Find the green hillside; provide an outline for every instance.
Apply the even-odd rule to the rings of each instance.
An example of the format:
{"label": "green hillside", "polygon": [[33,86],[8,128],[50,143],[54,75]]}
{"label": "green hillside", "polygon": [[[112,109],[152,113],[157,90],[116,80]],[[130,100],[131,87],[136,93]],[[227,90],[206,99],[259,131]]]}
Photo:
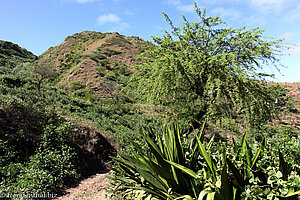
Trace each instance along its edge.
{"label": "green hillside", "polygon": [[41,55],[37,61],[38,65],[49,64],[53,66],[58,72],[58,76],[54,81],[56,86],[62,89],[71,90],[75,87],[79,87],[92,90],[96,96],[103,99],[108,98],[115,98],[115,94],[116,90],[119,85],[125,85],[132,73],[132,66],[136,64],[135,58],[148,47],[152,44],[137,37],[128,37],[115,33],[105,33],[86,31],[84,32],[75,34],[66,38],[64,42],[58,46],[49,48],[46,52]]}
{"label": "green hillside", "polygon": [[[300,187],[299,172],[299,129],[300,125],[299,108],[299,85],[268,83],[257,78],[264,75],[255,73],[253,66],[259,58],[272,59],[272,45],[281,43],[277,41],[267,43],[260,39],[260,33],[246,32],[242,29],[214,29],[214,37],[210,37],[212,29],[203,28],[220,19],[208,18],[203,25],[186,23],[182,33],[177,40],[167,35],[161,38],[154,38],[155,45],[138,37],[123,36],[118,33],[105,33],[86,31],[69,36],[58,46],[52,47],[38,57],[10,42],[0,42],[0,193],[53,193],[61,195],[65,190],[88,176],[112,169],[110,192],[115,199],[275,199],[296,199]],[[193,31],[202,26],[203,34]],[[241,46],[241,41],[247,41],[245,46]],[[173,33],[178,34],[179,29],[175,28]]]}
{"label": "green hillside", "polygon": [[32,62],[37,59],[37,56],[25,49],[11,42],[5,41],[0,40],[0,74],[11,70],[15,68],[15,67],[24,63],[31,62]]}

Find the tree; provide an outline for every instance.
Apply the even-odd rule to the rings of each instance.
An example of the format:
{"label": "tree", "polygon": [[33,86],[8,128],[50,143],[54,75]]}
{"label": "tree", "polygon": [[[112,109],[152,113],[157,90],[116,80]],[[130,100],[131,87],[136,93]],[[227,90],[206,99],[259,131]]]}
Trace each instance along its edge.
{"label": "tree", "polygon": [[39,65],[35,64],[33,70],[33,72],[37,75],[38,83],[38,89],[40,92],[40,89],[42,82],[46,79],[53,77],[56,73],[56,72],[53,66],[49,64],[43,64]]}
{"label": "tree", "polygon": [[263,37],[263,31],[259,28],[248,30],[244,27],[239,29],[225,28],[226,23],[222,21],[219,17],[207,17],[205,10],[199,9],[195,2],[195,10],[201,21],[194,23],[190,23],[183,15],[183,24],[182,28],[174,26],[168,15],[164,14],[166,21],[170,24],[172,31],[168,32],[162,37],[152,37],[157,46],[153,47],[139,56],[143,63],[137,66],[137,72],[132,76],[130,85],[137,87],[140,95],[145,97],[148,102],[169,106],[180,115],[190,120],[198,122],[207,117],[218,118],[225,116],[235,117],[240,114],[247,113],[248,118],[253,124],[265,121],[273,117],[274,105],[276,95],[273,89],[262,81],[267,76],[272,76],[265,73],[258,73],[257,70],[262,68],[267,65],[271,65],[277,69],[281,65],[277,57],[281,51],[281,44],[282,40],[275,40],[273,41]]}

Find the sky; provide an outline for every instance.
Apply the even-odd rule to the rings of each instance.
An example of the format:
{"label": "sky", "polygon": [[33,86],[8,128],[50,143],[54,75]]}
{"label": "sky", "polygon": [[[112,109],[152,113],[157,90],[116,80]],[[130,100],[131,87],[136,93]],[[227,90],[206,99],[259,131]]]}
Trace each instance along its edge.
{"label": "sky", "polygon": [[[36,55],[40,55],[49,48],[60,44],[67,36],[87,30],[91,31],[108,32],[116,32],[128,36],[138,36],[148,41],[152,41],[151,36],[162,36],[165,30],[169,30],[169,25],[164,19],[162,12],[167,13],[176,26],[180,26],[182,21],[182,14],[191,22],[197,22],[198,18],[193,9],[193,1],[187,0],[0,0],[0,40],[11,41],[32,52]],[[300,82],[300,0],[195,0],[199,8],[206,8],[208,16],[219,16],[227,23],[229,27],[238,28],[245,26],[248,29],[259,27],[265,31],[263,36],[275,39],[285,39],[283,45],[292,47],[292,49],[284,50],[284,55],[280,57],[282,63],[285,67],[281,69],[280,74],[276,69],[268,68],[265,71],[269,73],[274,73],[276,78],[274,81],[287,82]]]}

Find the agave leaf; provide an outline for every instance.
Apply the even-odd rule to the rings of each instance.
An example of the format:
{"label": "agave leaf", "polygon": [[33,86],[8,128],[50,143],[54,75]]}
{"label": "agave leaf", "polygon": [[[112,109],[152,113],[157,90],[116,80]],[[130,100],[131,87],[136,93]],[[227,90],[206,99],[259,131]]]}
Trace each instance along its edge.
{"label": "agave leaf", "polygon": [[198,161],[198,158],[201,152],[200,153],[200,149],[197,145],[194,150],[192,152],[191,161],[189,167],[192,169],[194,169]]}
{"label": "agave leaf", "polygon": [[175,129],[174,133],[176,134],[175,137],[175,142],[176,148],[175,148],[177,152],[178,158],[178,163],[182,163],[183,164],[185,160],[184,154],[184,150],[182,145],[181,136],[180,129],[177,121],[176,124],[174,126]]}
{"label": "agave leaf", "polygon": [[197,173],[196,173],[190,169],[186,167],[179,164],[175,163],[171,161],[166,160],[166,162],[170,163],[172,165],[178,169],[185,173],[193,178],[197,179],[195,178],[197,178]]}
{"label": "agave leaf", "polygon": [[215,136],[215,134],[210,140],[206,147],[207,151],[209,151],[213,143]]}
{"label": "agave leaf", "polygon": [[285,196],[283,197],[286,198],[294,196],[300,196],[300,191],[296,191],[296,192],[289,193]]}
{"label": "agave leaf", "polygon": [[143,134],[143,137],[146,142],[153,151],[152,152],[156,154],[156,153],[159,154],[159,157],[163,157],[162,152],[160,150],[151,138],[145,134],[144,136]]}
{"label": "agave leaf", "polygon": [[234,152],[237,153],[239,149],[238,144],[237,146],[236,142],[234,138],[232,138],[234,147]]}
{"label": "agave leaf", "polygon": [[150,161],[154,171],[160,176],[161,176],[163,180],[162,181],[170,187],[178,189],[180,189],[182,188],[179,183],[175,178],[170,171],[171,170],[168,170]]}
{"label": "agave leaf", "polygon": [[252,169],[255,165],[261,152],[261,151],[265,146],[265,140],[267,139],[264,138],[262,143],[259,148],[259,150],[258,148],[255,154],[252,158],[251,163],[252,163],[250,168]]}
{"label": "agave leaf", "polygon": [[228,178],[227,169],[227,165],[225,162],[224,165],[221,176],[221,180],[222,184],[221,186],[220,193],[222,197],[223,200],[232,200],[231,190]]}
{"label": "agave leaf", "polygon": [[241,149],[238,149],[242,151],[241,153],[245,155],[247,150],[247,146],[246,142],[247,132],[243,135],[243,137],[240,144]]}
{"label": "agave leaf", "polygon": [[144,170],[138,170],[138,172],[144,179],[148,181],[148,183],[155,187],[156,188],[158,188],[162,190],[166,190],[170,187],[168,185],[163,182],[160,178],[160,177],[155,174],[152,174],[151,172]]}
{"label": "agave leaf", "polygon": [[244,191],[244,188],[246,184],[243,177],[239,171],[230,160],[230,159],[227,158],[226,160],[229,168],[230,170],[233,174],[234,178],[235,178],[233,182],[234,182],[234,184]]}
{"label": "agave leaf", "polygon": [[117,158],[117,160],[127,164],[129,166],[131,166],[135,168],[149,169],[149,165],[148,164],[143,162],[137,158],[132,156],[129,156],[124,154],[120,154],[120,157],[123,158],[122,160]]}
{"label": "agave leaf", "polygon": [[168,199],[166,198],[174,199],[174,198],[170,198],[170,195],[167,194],[167,193],[156,188],[142,187],[143,186],[139,187],[130,187],[135,190],[138,189],[142,190],[159,198],[164,199]]}
{"label": "agave leaf", "polygon": [[157,134],[157,136],[156,136],[158,141],[158,145],[159,147],[161,152],[164,152],[164,144],[160,136]]}
{"label": "agave leaf", "polygon": [[247,165],[250,169],[251,163],[251,158],[253,158],[253,155],[251,149],[246,141],[246,159]]}
{"label": "agave leaf", "polygon": [[169,187],[165,181],[161,179],[153,169],[139,160],[133,157],[122,155],[123,156],[127,158],[128,160],[121,159],[115,158],[117,160],[121,163],[125,165],[125,167],[128,167],[132,169],[133,171],[138,173],[146,180],[151,184],[156,187],[161,189],[165,189]]}
{"label": "agave leaf", "polygon": [[204,190],[202,191],[201,191],[198,197],[198,200],[204,200],[206,195],[212,191]]}
{"label": "agave leaf", "polygon": [[206,200],[214,200],[215,196],[216,193],[214,192],[210,192],[212,193],[208,193],[207,196]]}
{"label": "agave leaf", "polygon": [[216,169],[214,163],[212,161],[210,156],[206,151],[199,138],[197,135],[195,135],[198,142],[198,143],[201,153],[205,160],[208,165],[208,166],[213,177],[213,180],[215,183],[216,179],[216,173],[215,175]]}
{"label": "agave leaf", "polygon": [[179,197],[174,200],[178,200],[181,199],[188,200],[194,200],[194,198],[193,198],[189,195],[186,195]]}
{"label": "agave leaf", "polygon": [[[192,150],[193,148],[191,159],[190,168],[194,169],[198,161],[198,158],[201,152],[198,144],[197,138],[195,138],[197,137],[193,138],[193,143]],[[204,124],[201,130],[201,132],[200,132],[198,137],[201,138],[204,132],[203,129],[204,131]]]}
{"label": "agave leaf", "polygon": [[137,195],[136,200],[141,200],[145,193],[145,191],[141,190],[140,192],[139,190],[138,197]]}
{"label": "agave leaf", "polygon": [[291,171],[287,163],[286,163],[282,154],[280,151],[281,150],[278,150],[279,154],[279,169],[283,176],[284,181],[285,180],[289,177],[288,176],[291,172]]}
{"label": "agave leaf", "polygon": [[144,138],[144,139],[147,143],[150,149],[150,151],[155,157],[157,161],[158,164],[159,162],[161,166],[162,164],[162,167],[168,168],[169,167],[165,164],[164,160],[164,157],[158,146],[153,142],[151,138],[145,135]]}

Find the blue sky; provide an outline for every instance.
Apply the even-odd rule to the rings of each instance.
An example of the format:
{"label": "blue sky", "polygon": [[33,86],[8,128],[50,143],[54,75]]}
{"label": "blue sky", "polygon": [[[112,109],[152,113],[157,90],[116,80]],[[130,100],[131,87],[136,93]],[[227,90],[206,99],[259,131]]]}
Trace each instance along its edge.
{"label": "blue sky", "polygon": [[[128,36],[139,36],[147,40],[151,41],[151,36],[160,36],[163,34],[162,30],[169,28],[168,24],[163,20],[162,12],[167,13],[176,25],[180,25],[181,21],[181,15],[183,14],[191,21],[197,21],[197,17],[193,11],[193,1],[187,0],[72,0],[0,0],[0,40],[6,40],[16,43],[38,55],[46,51],[49,47],[58,45],[69,35],[87,30],[105,32],[112,32],[116,31]],[[267,72],[276,74],[276,81],[291,82],[300,82],[300,0],[197,0],[199,8],[207,8],[207,14],[211,16],[221,16],[228,25],[237,28],[246,26],[248,29],[258,27],[265,30],[265,36],[275,38],[273,39],[285,38],[285,43],[295,44],[293,49],[284,51],[291,56],[283,56],[281,60],[286,67],[281,69],[282,76],[273,69],[266,69]]]}

